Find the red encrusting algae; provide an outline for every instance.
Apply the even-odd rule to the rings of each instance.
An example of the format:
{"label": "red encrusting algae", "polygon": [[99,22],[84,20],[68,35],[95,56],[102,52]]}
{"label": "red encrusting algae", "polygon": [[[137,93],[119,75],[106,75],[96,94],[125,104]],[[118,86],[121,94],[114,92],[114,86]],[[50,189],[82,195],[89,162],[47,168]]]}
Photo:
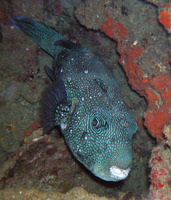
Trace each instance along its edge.
{"label": "red encrusting algae", "polygon": [[128,78],[129,82],[134,90],[138,92],[140,95],[145,97],[148,102],[148,108],[144,115],[145,121],[145,125],[148,129],[150,133],[153,137],[157,138],[158,141],[163,138],[162,132],[164,125],[168,123],[169,119],[169,111],[168,111],[171,106],[171,101],[170,103],[171,95],[171,80],[170,76],[166,72],[157,74],[152,77],[145,77],[140,67],[136,62],[142,56],[143,52],[143,48],[139,46],[135,45],[130,46],[123,46],[122,39],[126,39],[127,29],[119,22],[115,24],[112,17],[107,13],[106,16],[107,19],[101,24],[101,29],[105,34],[117,41],[118,43],[117,49],[120,55],[119,63],[123,66],[125,71]]}
{"label": "red encrusting algae", "polygon": [[37,120],[29,126],[27,130],[24,131],[24,135],[27,136],[28,136],[34,131],[39,128],[41,123],[40,120]]}
{"label": "red encrusting algae", "polygon": [[171,5],[165,5],[164,8],[163,8],[159,10],[159,20],[162,25],[163,23],[163,25],[169,32],[171,29],[171,18],[170,14],[169,9],[171,9]]}
{"label": "red encrusting algae", "polygon": [[115,24],[113,18],[111,17],[110,16],[107,12],[106,15],[107,20],[102,23],[101,26],[101,30],[106,33],[109,37],[113,38],[118,41],[119,40],[124,39],[126,38],[127,30],[123,25],[119,22]]}
{"label": "red encrusting algae", "polygon": [[158,146],[153,149],[149,163],[149,164],[151,168],[151,175],[150,173],[151,183],[150,190],[149,194],[148,199],[154,200],[158,199],[159,200],[170,200],[170,194],[171,190],[169,181],[170,179],[170,156],[170,150],[169,148],[165,149],[163,145],[159,144],[158,145]]}

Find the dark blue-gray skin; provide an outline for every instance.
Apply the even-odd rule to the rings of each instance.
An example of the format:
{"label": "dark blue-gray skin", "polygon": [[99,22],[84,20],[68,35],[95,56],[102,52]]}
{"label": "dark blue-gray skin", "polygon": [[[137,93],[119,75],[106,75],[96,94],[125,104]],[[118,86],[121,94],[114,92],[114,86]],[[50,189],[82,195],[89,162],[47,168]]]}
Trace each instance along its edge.
{"label": "dark blue-gray skin", "polygon": [[52,82],[45,91],[43,97],[43,119],[44,133],[48,133],[54,126],[60,126],[62,132],[66,142],[72,152],[76,158],[80,162],[96,176],[107,181],[117,181],[125,179],[129,173],[132,161],[132,137],[137,129],[137,125],[129,111],[124,104],[117,83],[109,69],[92,53],[88,50],[67,40],[61,35],[51,28],[36,20],[21,16],[11,19],[13,26],[23,32],[26,36],[30,38],[49,54],[54,57],[53,66],[53,71],[45,65],[45,69]]}

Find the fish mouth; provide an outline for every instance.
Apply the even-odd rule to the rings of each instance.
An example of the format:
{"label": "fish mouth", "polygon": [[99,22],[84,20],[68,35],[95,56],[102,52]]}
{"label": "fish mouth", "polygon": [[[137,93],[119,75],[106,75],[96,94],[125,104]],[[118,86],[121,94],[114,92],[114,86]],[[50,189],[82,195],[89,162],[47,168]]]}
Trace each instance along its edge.
{"label": "fish mouth", "polygon": [[94,175],[106,181],[111,181],[115,182],[123,180],[127,177],[131,169],[130,167],[129,167],[125,169],[120,168],[115,165],[113,165],[107,169],[106,170],[98,166],[95,166],[93,170],[91,171],[95,174]]}
{"label": "fish mouth", "polygon": [[127,169],[121,169],[116,166],[111,166],[109,169],[110,174],[111,178],[112,178],[119,181],[120,180],[121,180],[125,179],[128,175],[130,171],[130,170],[129,166]]}

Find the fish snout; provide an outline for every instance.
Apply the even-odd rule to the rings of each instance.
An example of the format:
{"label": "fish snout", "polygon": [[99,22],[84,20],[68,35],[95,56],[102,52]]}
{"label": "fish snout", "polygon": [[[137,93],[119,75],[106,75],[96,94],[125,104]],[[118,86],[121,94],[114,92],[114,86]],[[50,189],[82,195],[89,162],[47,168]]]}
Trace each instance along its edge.
{"label": "fish snout", "polygon": [[110,176],[115,179],[119,181],[120,180],[121,180],[125,179],[128,175],[130,171],[130,167],[129,167],[126,169],[122,169],[116,166],[111,166],[109,169]]}

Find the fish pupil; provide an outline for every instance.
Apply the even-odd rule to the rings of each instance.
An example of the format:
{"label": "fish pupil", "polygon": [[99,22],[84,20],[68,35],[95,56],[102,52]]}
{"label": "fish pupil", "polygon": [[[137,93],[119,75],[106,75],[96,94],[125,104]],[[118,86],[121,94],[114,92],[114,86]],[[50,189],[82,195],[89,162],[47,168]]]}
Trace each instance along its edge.
{"label": "fish pupil", "polygon": [[98,118],[96,117],[94,117],[92,121],[92,125],[97,128],[98,128],[100,124]]}

